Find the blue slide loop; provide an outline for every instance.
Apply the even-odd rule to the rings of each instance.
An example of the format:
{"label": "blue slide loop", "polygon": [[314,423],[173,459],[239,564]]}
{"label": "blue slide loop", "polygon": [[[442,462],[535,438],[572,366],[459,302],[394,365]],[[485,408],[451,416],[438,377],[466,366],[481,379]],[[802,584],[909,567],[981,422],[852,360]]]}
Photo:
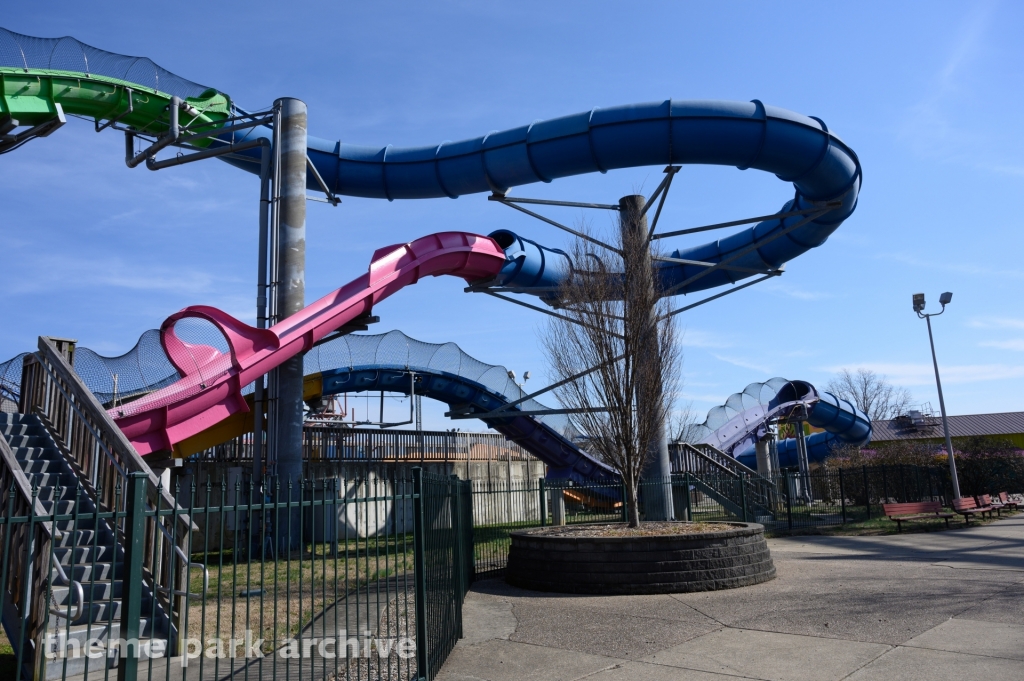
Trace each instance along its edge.
{"label": "blue slide loop", "polygon": [[[309,137],[309,158],[335,194],[390,200],[460,196],[483,192],[504,193],[508,188],[582,174],[631,167],[677,164],[725,165],[766,171],[794,184],[795,197],[782,208],[782,212],[828,206],[829,212],[811,219],[801,216],[769,220],[726,237],[673,253],[673,257],[716,263],[760,243],[732,264],[754,270],[774,269],[820,244],[855,210],[863,172],[856,153],[819,120],[755,101],[747,102],[666,100],[659,102],[595,109],[466,140],[423,147],[365,147]],[[752,275],[722,268],[677,291],[682,294],[733,284]],[[665,264],[660,268],[666,288],[671,288],[701,273],[703,267]],[[224,158],[227,162],[257,173],[259,165],[246,159]],[[517,270],[534,274],[558,257]],[[271,136],[267,128],[248,130],[243,141],[256,136]],[[507,278],[505,285],[526,287],[535,285]],[[785,235],[773,236],[798,222],[802,224]],[[317,191],[316,180],[310,177],[309,188]],[[259,160],[255,150],[248,154],[253,161]],[[552,277],[533,277],[550,282]]]}
{"label": "blue slide loop", "polygon": [[[513,407],[503,419],[485,419],[485,423],[536,456],[549,467],[547,477],[551,479],[572,480],[578,483],[610,482],[618,479],[616,472],[606,465],[592,458],[552,427],[529,416],[519,414],[519,407]],[[418,366],[412,369],[420,379],[415,389],[417,394],[444,402],[452,406],[469,407],[477,414],[487,413],[507,403],[508,399],[479,383],[454,373]],[[375,365],[347,367],[325,370],[321,373],[323,395],[381,390],[410,394],[409,367]]]}

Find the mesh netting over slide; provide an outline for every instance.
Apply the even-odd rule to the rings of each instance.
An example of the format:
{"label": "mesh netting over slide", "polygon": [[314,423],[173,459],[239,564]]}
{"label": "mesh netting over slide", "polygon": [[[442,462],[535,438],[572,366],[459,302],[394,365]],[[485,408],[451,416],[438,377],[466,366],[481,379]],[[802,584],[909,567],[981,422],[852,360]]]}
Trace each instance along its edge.
{"label": "mesh netting over slide", "polygon": [[[413,339],[398,330],[384,334],[374,335],[347,335],[314,348],[304,357],[304,374],[308,374],[336,369],[384,368],[405,369],[422,373],[441,373],[456,376],[478,384],[509,401],[517,400],[527,394],[509,376],[505,366],[487,364],[468,355],[455,343],[433,344]],[[535,418],[558,432],[568,436],[573,432],[566,415],[548,415]],[[549,408],[534,400],[529,400],[519,405],[522,410],[536,410]]]}
{"label": "mesh netting over slide", "polygon": [[695,442],[702,442],[713,433],[724,426],[735,417],[741,413],[755,406],[767,406],[777,395],[780,389],[791,382],[786,378],[776,377],[764,382],[755,382],[748,385],[743,391],[731,394],[724,404],[714,407],[709,411],[705,422],[694,426],[688,434],[688,440]]}
{"label": "mesh netting over slide", "polygon": [[[340,369],[390,368],[408,370],[426,374],[445,374],[458,377],[477,384],[511,402],[527,394],[509,377],[506,367],[482,362],[468,355],[455,343],[435,344],[414,340],[398,330],[383,334],[343,336],[315,347],[304,358],[304,375]],[[181,377],[168,359],[161,345],[159,331],[154,329],[144,332],[134,347],[122,356],[105,357],[85,347],[76,347],[74,359],[75,369],[87,387],[109,408],[174,383]],[[224,354],[229,350],[222,333],[205,319],[187,318],[176,322],[175,334],[188,344],[212,346]],[[0,365],[0,385],[6,399],[16,403],[20,389],[22,354]],[[561,434],[569,435],[573,432],[566,415],[548,415],[536,418]],[[523,410],[546,409],[544,405],[533,399],[520,405]],[[251,384],[242,391],[247,394],[254,390]]]}
{"label": "mesh netting over slide", "polygon": [[71,37],[53,38],[39,38],[16,33],[0,28],[0,67],[69,71],[119,79],[183,98],[199,97],[210,88],[180,77],[159,66],[147,58],[116,54],[87,45]]}

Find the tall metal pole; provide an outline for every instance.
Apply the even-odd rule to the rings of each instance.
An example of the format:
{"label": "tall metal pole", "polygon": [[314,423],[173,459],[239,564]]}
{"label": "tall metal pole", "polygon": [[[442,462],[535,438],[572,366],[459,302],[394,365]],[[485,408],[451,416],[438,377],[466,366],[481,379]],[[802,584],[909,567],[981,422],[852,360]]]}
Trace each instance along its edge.
{"label": "tall metal pole", "polygon": [[[665,410],[661,379],[662,371],[657,333],[657,309],[653,305],[648,313],[650,319],[648,332],[654,336],[647,339],[646,347],[639,349],[634,362],[651,362],[650,371],[639,371],[638,375],[654,377],[657,382],[656,391],[651,404],[637,404],[639,410],[655,410],[657,421],[652,439],[648,444],[648,461],[643,474],[644,479],[656,483],[644,485],[645,499],[644,509],[647,520],[673,520],[674,514],[671,480],[671,467],[665,423]],[[641,214],[647,199],[641,195],[628,195],[619,200],[620,227],[622,231],[624,251],[630,241],[639,240],[646,244],[648,228],[646,215]],[[625,273],[625,280],[643,286],[654,286],[652,260],[648,257],[635,259],[624,257],[624,269],[633,270]],[[633,296],[627,291],[623,296],[627,304]],[[638,320],[642,318],[641,314],[626,316]],[[654,296],[639,296],[650,300]]]}
{"label": "tall metal pole", "polygon": [[[277,262],[276,309],[278,321],[299,312],[304,306],[306,219],[307,143],[307,108],[305,102],[292,98],[281,98],[274,103],[280,107],[280,167],[274,172],[280,186],[275,188],[278,220],[275,258]],[[276,464],[278,480],[282,490],[292,483],[299,483],[302,476],[303,378],[303,358],[300,354],[281,364],[277,369],[276,434]],[[282,536],[291,536],[294,549],[300,541],[298,534],[299,510],[295,508],[291,514],[292,533],[282,532]]]}
{"label": "tall metal pole", "polygon": [[944,402],[932,331],[930,320],[930,315],[925,315],[928,329],[930,345],[933,359],[933,364],[937,387],[940,408],[948,457],[951,476],[951,480],[955,498],[959,499],[961,497],[955,460]]}
{"label": "tall metal pole", "polygon": [[[267,328],[268,298],[268,253],[270,237],[270,193],[272,148],[264,146],[261,155],[259,223],[257,314],[257,328]],[[265,380],[262,376],[256,380],[254,400],[254,425],[252,475],[253,489],[259,490],[262,484],[263,466],[265,459],[263,419],[266,399]],[[275,121],[279,113],[275,108]]]}

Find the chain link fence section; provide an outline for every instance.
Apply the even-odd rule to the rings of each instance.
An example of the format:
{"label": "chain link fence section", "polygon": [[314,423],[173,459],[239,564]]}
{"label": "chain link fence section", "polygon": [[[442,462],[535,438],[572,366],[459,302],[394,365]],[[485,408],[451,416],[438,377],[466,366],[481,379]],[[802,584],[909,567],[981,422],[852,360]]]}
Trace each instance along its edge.
{"label": "chain link fence section", "polygon": [[146,57],[137,57],[113,53],[85,44],[72,37],[42,38],[24,35],[0,27],[0,67],[67,71],[113,78],[179,97],[183,99],[200,97],[211,88],[183,78],[161,67]]}

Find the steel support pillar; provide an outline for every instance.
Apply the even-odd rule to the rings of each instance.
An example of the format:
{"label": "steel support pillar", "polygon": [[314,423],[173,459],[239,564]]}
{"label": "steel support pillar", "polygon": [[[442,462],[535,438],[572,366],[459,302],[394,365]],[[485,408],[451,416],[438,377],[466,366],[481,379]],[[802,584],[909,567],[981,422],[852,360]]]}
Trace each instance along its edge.
{"label": "steel support pillar", "polygon": [[[276,275],[276,322],[301,311],[304,306],[306,217],[307,143],[307,106],[299,99],[283,98],[274,102],[280,109],[280,130],[277,136],[280,141],[280,167],[275,169],[277,205],[277,233],[275,241]],[[284,362],[277,368],[275,441],[276,471],[282,495],[286,495],[290,482],[293,496],[297,499],[302,476],[303,378],[303,357],[299,355]],[[292,549],[299,547],[299,510],[295,509],[290,520],[292,526],[290,534],[282,527],[279,536],[291,536]]]}
{"label": "steel support pillar", "polygon": [[[638,350],[635,361],[653,363],[650,371],[640,370],[638,375],[656,377],[658,385],[650,404],[638,404],[637,408],[642,411],[653,410],[657,413],[657,424],[648,447],[648,460],[642,476],[647,483],[642,488],[645,516],[647,520],[661,521],[674,519],[671,479],[671,469],[665,421],[666,414],[661,382],[662,371],[657,333],[657,308],[653,306],[647,312],[650,320],[645,347]],[[646,215],[642,213],[646,200],[643,195],[628,195],[619,200],[620,227],[623,233],[624,251],[630,241],[640,239],[647,240],[648,226]],[[637,285],[654,287],[653,263],[650,257],[638,259],[634,262],[627,257],[623,260],[626,271],[624,279]],[[624,296],[627,305],[632,297],[627,290]],[[639,320],[643,316],[626,315]],[[653,296],[646,295],[641,297],[650,300]]]}
{"label": "steel support pillar", "polygon": [[797,454],[800,477],[801,496],[808,503],[812,502],[812,497],[809,482],[809,461],[803,421],[795,421],[794,425],[797,444]]}

